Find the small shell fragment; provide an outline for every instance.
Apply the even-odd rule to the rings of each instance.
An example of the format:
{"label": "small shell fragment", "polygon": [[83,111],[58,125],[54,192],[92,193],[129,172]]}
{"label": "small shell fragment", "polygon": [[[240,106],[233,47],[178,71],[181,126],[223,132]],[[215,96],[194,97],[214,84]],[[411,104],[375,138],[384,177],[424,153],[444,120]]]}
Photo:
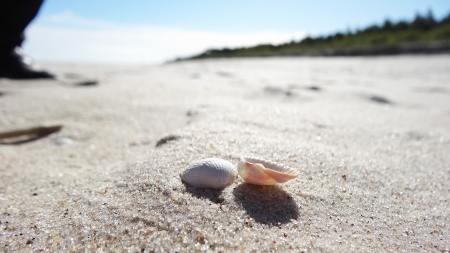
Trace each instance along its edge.
{"label": "small shell fragment", "polygon": [[236,166],[228,161],[222,159],[216,158],[207,158],[192,162],[185,170],[182,174],[181,177],[184,182],[194,187],[201,188],[205,188],[222,189],[233,183],[237,175]]}
{"label": "small shell fragment", "polygon": [[238,173],[243,179],[249,183],[259,185],[273,185],[279,183],[283,183],[287,181],[295,178],[298,176],[298,172],[295,170],[278,164],[273,162],[257,158],[244,157],[238,164]]}
{"label": "small shell fragment", "polygon": [[63,137],[59,138],[54,141],[54,144],[58,146],[62,146],[70,144],[74,143],[73,142],[73,140],[69,138]]}

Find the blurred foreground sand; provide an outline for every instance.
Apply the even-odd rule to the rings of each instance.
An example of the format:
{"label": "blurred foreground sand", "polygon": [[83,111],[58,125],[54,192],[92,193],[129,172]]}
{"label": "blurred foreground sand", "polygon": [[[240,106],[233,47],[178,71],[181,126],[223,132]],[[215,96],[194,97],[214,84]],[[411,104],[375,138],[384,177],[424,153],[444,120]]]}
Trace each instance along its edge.
{"label": "blurred foreground sand", "polygon": [[[281,58],[192,61],[156,66],[121,66],[62,64],[46,64],[47,68],[75,79],[77,74],[99,78],[100,85],[91,87],[73,86],[52,81],[24,81],[0,80],[0,132],[42,125],[62,124],[64,128],[56,134],[26,143],[0,145],[0,250],[9,252],[28,251],[72,252],[123,249],[146,252],[239,251],[274,252],[411,251],[450,251],[450,55],[439,56],[362,57],[348,58]],[[278,186],[264,187],[246,184],[239,178],[229,187],[222,191],[195,189],[182,184],[179,174],[192,161],[203,158],[218,157],[237,163],[241,155],[251,155],[275,161],[299,170],[300,178]]]}

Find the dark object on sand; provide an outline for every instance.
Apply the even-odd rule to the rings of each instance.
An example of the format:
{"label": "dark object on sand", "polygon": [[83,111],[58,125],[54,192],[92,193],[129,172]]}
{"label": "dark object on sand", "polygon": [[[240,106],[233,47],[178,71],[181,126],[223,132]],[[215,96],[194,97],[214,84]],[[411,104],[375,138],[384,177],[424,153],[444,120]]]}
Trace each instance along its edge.
{"label": "dark object on sand", "polygon": [[162,138],[156,143],[156,147],[160,147],[160,146],[165,144],[171,141],[172,141],[176,140],[180,138],[180,136],[174,135],[170,135],[166,136]]}
{"label": "dark object on sand", "polygon": [[374,95],[370,97],[370,100],[378,103],[387,104],[394,104],[391,101],[383,97]]}
{"label": "dark object on sand", "polygon": [[24,34],[24,30],[37,14],[41,5],[44,0],[20,0],[10,1],[0,0],[0,77],[12,79],[54,79],[55,75],[52,73],[39,68],[32,58],[22,53],[21,48],[25,37]]}
{"label": "dark object on sand", "polygon": [[321,87],[317,86],[309,86],[311,87],[307,87],[307,89],[315,91],[320,91],[321,89]]}
{"label": "dark object on sand", "polygon": [[59,131],[62,129],[62,125],[57,125],[55,126],[51,126],[45,127],[45,126],[30,128],[28,129],[16,130],[5,132],[0,132],[0,140],[14,138],[27,136],[25,137],[32,138],[38,138],[46,136]]}
{"label": "dark object on sand", "polygon": [[19,47],[17,47],[9,53],[3,53],[0,57],[0,77],[3,77],[11,79],[53,79],[56,77],[53,73],[40,69],[31,57],[24,55]]}
{"label": "dark object on sand", "polygon": [[93,86],[98,85],[99,81],[95,79],[89,79],[82,76],[76,75],[66,75],[62,76],[57,76],[55,79],[65,86],[70,87]]}
{"label": "dark object on sand", "polygon": [[86,80],[84,81],[80,81],[73,84],[76,86],[90,86],[97,85],[98,83],[98,81],[96,80]]}

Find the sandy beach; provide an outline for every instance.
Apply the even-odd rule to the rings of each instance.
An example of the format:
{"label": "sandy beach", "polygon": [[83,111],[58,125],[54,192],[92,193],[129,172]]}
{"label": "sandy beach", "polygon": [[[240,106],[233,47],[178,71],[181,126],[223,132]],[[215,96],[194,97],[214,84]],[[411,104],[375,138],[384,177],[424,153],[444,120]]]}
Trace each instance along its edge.
{"label": "sandy beach", "polygon": [[[450,55],[419,56],[372,57],[219,59],[133,66],[46,63],[41,65],[62,75],[66,81],[45,80],[21,81],[0,79],[0,132],[42,126],[63,125],[59,132],[33,140],[2,140],[0,147],[0,252],[13,252],[269,252],[450,252]],[[197,189],[181,183],[180,174],[189,163],[202,158],[217,157],[237,164],[242,156],[254,156],[270,160],[298,170],[299,178],[274,186],[257,186],[246,183],[239,177],[225,190]],[[75,81],[87,78],[98,79],[98,85],[76,85]]]}

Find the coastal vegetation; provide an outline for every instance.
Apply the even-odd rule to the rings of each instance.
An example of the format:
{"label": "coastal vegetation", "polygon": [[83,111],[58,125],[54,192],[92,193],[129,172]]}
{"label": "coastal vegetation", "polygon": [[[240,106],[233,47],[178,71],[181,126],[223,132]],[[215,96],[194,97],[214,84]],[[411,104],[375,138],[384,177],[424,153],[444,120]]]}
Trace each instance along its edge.
{"label": "coastal vegetation", "polygon": [[232,57],[258,57],[281,56],[327,56],[350,55],[387,55],[409,53],[435,53],[450,52],[450,14],[441,20],[437,21],[429,11],[427,15],[423,15],[417,14],[413,20],[407,21],[392,22],[387,20],[380,24],[370,26],[360,30],[343,32],[339,32],[326,36],[307,37],[299,41],[291,41],[280,45],[264,44],[251,47],[234,48],[212,49],[195,56],[180,60],[211,58]]}

